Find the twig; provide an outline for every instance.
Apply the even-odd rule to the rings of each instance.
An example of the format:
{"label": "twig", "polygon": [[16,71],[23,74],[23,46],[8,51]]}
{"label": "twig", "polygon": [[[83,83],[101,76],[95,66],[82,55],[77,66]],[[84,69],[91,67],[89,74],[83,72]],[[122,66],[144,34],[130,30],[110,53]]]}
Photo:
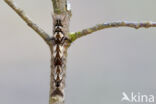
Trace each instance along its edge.
{"label": "twig", "polygon": [[25,13],[22,9],[17,6],[13,0],[3,0],[19,15],[25,22],[26,22],[29,27],[30,27],[39,34],[42,38],[43,40],[44,38],[44,41],[48,44],[49,44],[49,40],[50,38],[48,34],[42,29],[34,23],[32,21]]}
{"label": "twig", "polygon": [[129,27],[137,29],[142,28],[156,27],[156,22],[139,22],[141,23],[137,22],[139,23],[133,22],[128,22],[125,21],[121,22],[112,22],[101,24],[99,24],[90,28],[84,29],[81,31],[73,33],[70,33],[70,36],[69,34],[71,41],[77,40],[76,39],[81,37],[84,36],[85,36],[92,33],[106,28],[121,27]]}

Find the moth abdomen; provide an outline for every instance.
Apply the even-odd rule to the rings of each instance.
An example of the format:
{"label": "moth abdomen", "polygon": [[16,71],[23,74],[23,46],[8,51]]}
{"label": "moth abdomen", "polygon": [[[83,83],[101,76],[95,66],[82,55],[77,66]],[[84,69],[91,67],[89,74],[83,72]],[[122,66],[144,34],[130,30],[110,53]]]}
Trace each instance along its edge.
{"label": "moth abdomen", "polygon": [[63,93],[62,92],[59,88],[56,88],[51,95],[52,96],[57,96],[58,95],[63,97]]}

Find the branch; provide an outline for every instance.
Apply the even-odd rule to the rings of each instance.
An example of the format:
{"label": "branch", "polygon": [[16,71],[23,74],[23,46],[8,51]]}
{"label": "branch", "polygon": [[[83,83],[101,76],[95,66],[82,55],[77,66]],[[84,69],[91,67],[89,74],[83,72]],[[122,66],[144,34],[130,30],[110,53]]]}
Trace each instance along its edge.
{"label": "branch", "polygon": [[65,13],[66,7],[65,8],[66,0],[51,0],[53,4],[54,13],[59,14],[63,13],[64,11]]}
{"label": "branch", "polygon": [[76,40],[76,39],[81,37],[84,36],[85,36],[92,33],[106,28],[121,27],[129,27],[137,29],[142,28],[156,27],[156,22],[142,22],[138,23],[134,22],[128,22],[125,21],[121,22],[113,22],[101,24],[99,24],[90,28],[84,29],[83,30],[78,32],[72,33],[69,35],[72,42]]}
{"label": "branch", "polygon": [[62,14],[67,13],[71,18],[72,13],[71,15],[71,7],[69,6],[71,6],[69,1],[67,0],[51,0],[53,5],[54,13],[57,14]]}
{"label": "branch", "polygon": [[30,27],[39,34],[44,41],[48,44],[49,44],[49,42],[50,38],[48,34],[34,23],[32,21],[25,13],[21,8],[17,7],[17,6],[13,0],[3,0],[19,15],[25,22],[26,22],[29,27]]}

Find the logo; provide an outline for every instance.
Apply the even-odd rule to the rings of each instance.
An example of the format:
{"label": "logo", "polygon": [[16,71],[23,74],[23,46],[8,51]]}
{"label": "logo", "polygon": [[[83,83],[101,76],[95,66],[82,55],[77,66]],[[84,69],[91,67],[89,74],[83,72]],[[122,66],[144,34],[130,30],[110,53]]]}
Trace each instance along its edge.
{"label": "logo", "polygon": [[124,92],[122,92],[122,97],[121,101],[123,102],[126,101],[124,102],[138,103],[154,103],[155,98],[154,95],[149,95],[141,94],[140,92],[136,93],[132,92],[130,93],[132,94],[128,95]]}

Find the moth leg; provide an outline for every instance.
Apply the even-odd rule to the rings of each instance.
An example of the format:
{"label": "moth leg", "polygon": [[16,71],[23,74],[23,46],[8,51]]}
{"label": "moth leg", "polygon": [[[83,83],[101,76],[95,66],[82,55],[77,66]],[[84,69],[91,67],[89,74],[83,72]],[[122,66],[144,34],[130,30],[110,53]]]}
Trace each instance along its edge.
{"label": "moth leg", "polygon": [[61,40],[61,44],[63,45],[65,41],[69,41],[67,42],[71,43],[71,40],[68,38],[67,37],[63,37]]}

